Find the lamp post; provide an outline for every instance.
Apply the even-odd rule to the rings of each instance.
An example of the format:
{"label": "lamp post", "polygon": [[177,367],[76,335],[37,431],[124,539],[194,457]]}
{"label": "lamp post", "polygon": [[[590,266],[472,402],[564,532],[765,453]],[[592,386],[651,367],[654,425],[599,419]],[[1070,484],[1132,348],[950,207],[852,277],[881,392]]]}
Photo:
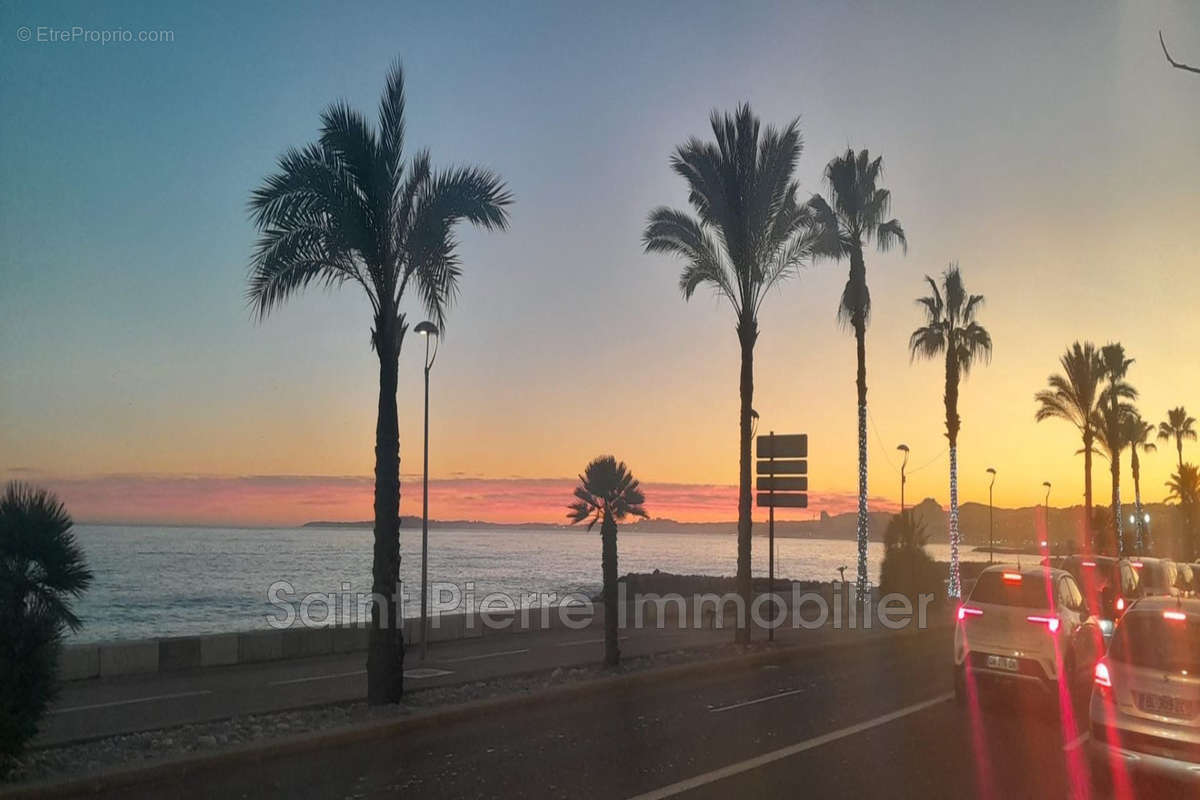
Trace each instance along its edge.
{"label": "lamp post", "polygon": [[[429,381],[430,371],[436,358],[438,343],[436,339],[439,332],[437,326],[429,321],[423,321],[416,326],[415,332],[422,335],[425,340],[424,381],[424,433],[423,478],[422,540],[421,557],[421,603],[420,620],[421,642],[421,659],[425,659],[427,652],[428,630],[428,495],[429,447]],[[432,356],[430,352],[430,338],[435,338]]]}
{"label": "lamp post", "polygon": [[905,509],[905,495],[906,473],[906,466],[908,462],[910,448],[904,443],[898,445],[897,450],[903,452],[904,456],[900,470],[901,480],[901,513],[903,516]]}
{"label": "lamp post", "polygon": [[1051,487],[1051,483],[1048,481],[1044,481],[1042,485],[1045,487],[1046,491],[1044,503],[1044,520],[1046,540],[1043,546],[1048,547],[1050,537],[1049,536],[1048,513],[1048,503]]}
{"label": "lamp post", "polygon": [[985,471],[992,476],[989,485],[989,564],[994,562],[994,535],[993,512],[993,489],[997,473],[996,468],[990,467]]}

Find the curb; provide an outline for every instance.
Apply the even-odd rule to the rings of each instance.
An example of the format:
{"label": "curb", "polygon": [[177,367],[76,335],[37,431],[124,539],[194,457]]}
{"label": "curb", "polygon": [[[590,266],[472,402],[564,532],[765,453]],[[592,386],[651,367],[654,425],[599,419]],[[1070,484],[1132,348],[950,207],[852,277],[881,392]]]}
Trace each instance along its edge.
{"label": "curb", "polygon": [[635,687],[707,673],[719,679],[763,664],[822,651],[851,649],[876,645],[892,640],[908,643],[954,626],[935,623],[915,636],[872,635],[864,639],[807,644],[800,643],[777,645],[759,652],[736,655],[593,679],[534,692],[523,692],[462,703],[398,718],[367,721],[322,731],[313,731],[260,743],[251,742],[201,753],[190,753],[139,766],[115,768],[109,771],[57,781],[53,779],[9,787],[0,787],[0,797],[25,800],[68,797],[133,788],[162,779],[175,779],[229,766],[261,763],[267,760],[396,735],[533,705],[586,697],[619,687]]}

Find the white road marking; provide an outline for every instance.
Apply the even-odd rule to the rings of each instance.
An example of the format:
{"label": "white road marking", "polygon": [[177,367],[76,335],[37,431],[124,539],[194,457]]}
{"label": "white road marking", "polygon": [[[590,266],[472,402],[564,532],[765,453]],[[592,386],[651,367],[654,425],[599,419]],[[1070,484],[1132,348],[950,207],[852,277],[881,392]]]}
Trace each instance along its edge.
{"label": "white road marking", "polygon": [[1064,752],[1075,749],[1090,739],[1090,732],[1085,731],[1072,741],[1063,746]]}
{"label": "white road marking", "polygon": [[757,704],[781,698],[796,695],[806,690],[802,689],[796,689],[794,690],[785,691],[751,700],[725,706],[713,708],[709,708],[710,713],[717,713]]}
{"label": "white road marking", "polygon": [[687,779],[635,797],[629,800],[662,800],[766,765],[774,762],[892,722],[896,720],[948,701],[953,697],[953,693],[945,693],[934,698],[902,708],[876,718],[850,726],[749,759]]}
{"label": "white road marking", "polygon": [[269,682],[267,686],[277,686],[290,685],[309,682],[357,676],[366,674],[366,670],[360,670],[351,672],[323,675]]}
{"label": "white road marking", "polygon": [[59,714],[142,703],[195,696],[208,695],[213,693],[209,690],[196,691],[177,693],[125,700],[100,703],[79,706],[57,709],[53,709],[50,713]]}
{"label": "white road marking", "polygon": [[453,674],[453,671],[426,667],[421,668],[417,668],[404,671],[404,676],[411,679],[425,679],[443,676]]}
{"label": "white road marking", "polygon": [[528,653],[530,649],[518,649],[514,650],[504,651],[462,657],[451,659],[443,659],[443,663],[458,663],[512,655]]}
{"label": "white road marking", "polygon": [[[604,642],[604,638],[586,640],[565,642],[555,644],[556,647],[566,647],[593,644],[599,644]],[[627,636],[619,637],[619,641],[626,641],[630,638]]]}

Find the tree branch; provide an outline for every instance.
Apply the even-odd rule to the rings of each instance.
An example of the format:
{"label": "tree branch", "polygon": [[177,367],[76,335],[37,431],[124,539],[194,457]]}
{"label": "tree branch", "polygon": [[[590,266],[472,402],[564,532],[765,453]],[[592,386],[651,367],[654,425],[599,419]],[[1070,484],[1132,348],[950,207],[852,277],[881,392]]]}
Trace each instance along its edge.
{"label": "tree branch", "polygon": [[1159,32],[1160,42],[1164,55],[1171,66],[1178,69],[1200,74],[1200,67],[1196,67],[1175,61],[1170,55],[1166,47],[1161,30]]}

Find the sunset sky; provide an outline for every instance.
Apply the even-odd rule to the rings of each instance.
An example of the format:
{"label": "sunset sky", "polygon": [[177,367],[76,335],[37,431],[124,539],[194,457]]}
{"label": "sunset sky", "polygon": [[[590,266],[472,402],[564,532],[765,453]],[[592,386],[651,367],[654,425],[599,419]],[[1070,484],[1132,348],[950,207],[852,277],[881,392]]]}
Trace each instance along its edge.
{"label": "sunset sky", "polygon": [[[1196,230],[1200,200],[1200,77],[1168,68],[1156,40],[1161,27],[1177,59],[1200,63],[1200,9],[1193,3],[828,3],[747,5],[734,17],[728,3],[495,3],[265,4],[192,7],[5,2],[0,8],[0,378],[0,479],[21,478],[58,489],[78,520],[267,525],[370,517],[377,373],[366,298],[352,290],[312,291],[256,324],[243,299],[253,237],[245,202],[285,148],[314,139],[321,109],[342,97],[373,116],[389,62],[400,55],[407,71],[409,150],[430,146],[435,163],[482,163],[504,176],[516,198],[508,233],[461,232],[464,280],[434,372],[431,393],[431,517],[562,521],[573,477],[596,454],[614,452],[646,483],[651,515],[699,521],[736,518],[738,350],[731,310],[702,291],[685,304],[677,287],[679,262],[641,253],[640,234],[652,206],[686,206],[685,186],[667,167],[672,149],[691,135],[709,137],[708,112],[749,101],[765,122],[781,125],[799,115],[806,144],[797,175],[805,192],[819,191],[822,166],[847,145],[882,154],[894,212],[909,233],[909,252],[867,256],[874,311],[868,337],[871,491],[877,509],[898,501],[897,443],[912,447],[908,498],[948,501],[941,365],[910,362],[906,350],[925,276],[958,260],[970,291],[987,295],[979,320],[993,333],[995,359],[973,372],[961,389],[961,500],[987,501],[987,466],[998,469],[997,505],[1034,505],[1050,479],[1054,506],[1082,501],[1078,434],[1063,422],[1035,423],[1033,398],[1072,339],[1119,340],[1136,360],[1129,374],[1148,420],[1181,403],[1200,416],[1200,285]],[[856,486],[854,341],[834,318],[846,266],[819,262],[766,300],[756,356],[756,404],[764,431],[809,432],[813,513],[851,510]],[[402,514],[420,514],[421,353],[413,337],[401,358]],[[173,43],[19,43],[18,27],[173,30]],[[1176,459],[1172,445],[1145,459],[1142,493],[1157,502]],[[1098,503],[1108,496],[1107,462],[1093,467]]]}

